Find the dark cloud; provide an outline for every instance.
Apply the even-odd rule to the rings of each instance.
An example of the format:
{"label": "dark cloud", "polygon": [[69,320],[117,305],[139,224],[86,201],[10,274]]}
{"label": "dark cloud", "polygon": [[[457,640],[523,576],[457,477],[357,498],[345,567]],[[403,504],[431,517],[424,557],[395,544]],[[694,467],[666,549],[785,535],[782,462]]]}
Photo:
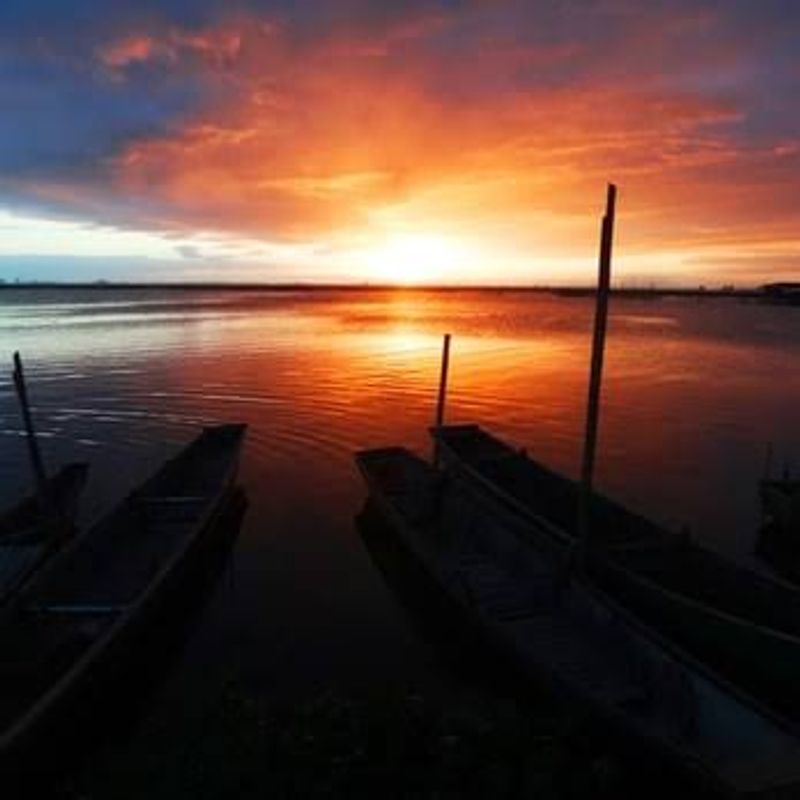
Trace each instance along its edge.
{"label": "dark cloud", "polygon": [[572,214],[585,188],[615,174],[652,198],[640,212],[640,239],[655,243],[668,226],[707,236],[715,213],[729,226],[747,222],[749,198],[757,199],[751,222],[778,221],[785,232],[800,214],[795,148],[800,137],[800,69],[800,3],[790,0],[420,0],[387,3],[381,0],[140,0],[134,4],[92,0],[2,0],[0,16],[0,207],[38,209],[109,223],[187,231],[194,226],[241,230],[270,238],[301,238],[344,226],[357,227],[381,204],[399,204],[446,185],[451,212],[474,214],[481,203],[456,196],[455,184],[502,186],[515,203],[528,209],[547,200],[558,213]]}

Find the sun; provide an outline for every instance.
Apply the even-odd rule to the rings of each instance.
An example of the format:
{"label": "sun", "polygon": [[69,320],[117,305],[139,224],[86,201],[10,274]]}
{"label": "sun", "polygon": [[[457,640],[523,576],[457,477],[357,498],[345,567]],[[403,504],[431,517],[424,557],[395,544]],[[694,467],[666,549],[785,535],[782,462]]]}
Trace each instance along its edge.
{"label": "sun", "polygon": [[466,263],[468,254],[466,246],[458,239],[437,234],[423,233],[402,233],[391,235],[364,253],[365,266],[376,279],[401,284],[427,284],[458,277],[459,270]]}

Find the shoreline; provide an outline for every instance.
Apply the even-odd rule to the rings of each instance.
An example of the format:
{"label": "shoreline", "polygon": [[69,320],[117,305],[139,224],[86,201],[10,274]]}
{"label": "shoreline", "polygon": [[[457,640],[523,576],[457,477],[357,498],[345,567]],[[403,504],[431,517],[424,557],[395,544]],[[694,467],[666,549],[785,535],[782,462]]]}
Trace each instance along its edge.
{"label": "shoreline", "polygon": [[[94,291],[166,291],[263,292],[362,292],[366,293],[379,292],[496,293],[522,293],[549,294],[560,297],[593,297],[596,289],[587,286],[515,285],[460,285],[442,284],[422,285],[374,284],[244,283],[185,282],[180,283],[54,282],[23,282],[17,283],[0,283],[0,291],[71,290]],[[657,299],[665,297],[689,297],[693,298],[720,297],[743,299],[774,299],[760,288],[737,289],[692,287],[652,288],[612,287],[611,294],[618,297],[636,299]]]}

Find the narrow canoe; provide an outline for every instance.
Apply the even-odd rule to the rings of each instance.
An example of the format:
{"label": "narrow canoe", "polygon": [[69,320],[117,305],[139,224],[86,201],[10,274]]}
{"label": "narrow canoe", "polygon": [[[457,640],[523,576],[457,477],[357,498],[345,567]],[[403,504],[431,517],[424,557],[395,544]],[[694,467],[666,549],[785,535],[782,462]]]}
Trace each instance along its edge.
{"label": "narrow canoe", "polygon": [[[47,481],[47,492],[54,506],[67,521],[73,521],[77,513],[78,501],[85,485],[88,473],[88,463],[72,463],[66,465]],[[36,538],[41,535],[43,514],[38,496],[34,495],[24,499],[11,508],[0,514],[0,544]]]}
{"label": "narrow canoe", "polygon": [[0,516],[0,604],[4,603],[16,592],[74,535],[78,501],[84,487],[89,466],[81,462],[66,465],[47,482],[46,490],[53,509],[42,509],[39,498],[35,496],[26,498]]}
{"label": "narrow canoe", "polygon": [[763,523],[759,532],[755,552],[777,572],[795,582],[800,582],[800,481],[786,478],[779,480],[762,480],[759,487],[763,516]]}
{"label": "narrow canoe", "polygon": [[[590,513],[590,547],[587,557],[587,572],[600,588],[647,622],[735,682],[793,718],[800,716],[800,592],[787,584],[758,573],[704,547],[685,536],[673,534],[601,495],[593,496]],[[459,474],[507,508],[511,508],[538,522],[541,533],[566,550],[574,541],[577,512],[578,487],[575,482],[547,468],[475,425],[445,426],[433,432],[444,468]]]}
{"label": "narrow canoe", "polygon": [[367,484],[371,498],[401,540],[452,602],[488,643],[512,659],[533,680],[556,691],[650,751],[727,796],[792,798],[800,788],[800,742],[794,727],[725,682],[644,625],[602,593],[574,580],[562,581],[562,555],[541,537],[542,548],[531,547],[532,520],[510,513],[497,516],[495,506],[462,479],[443,476],[405,448],[386,448],[358,453],[355,460]]}
{"label": "narrow canoe", "polygon": [[207,429],[124,500],[115,510],[64,548],[0,614],[0,641],[4,642],[0,658],[0,768],[12,772],[44,741],[58,749],[58,741],[52,743],[53,731],[60,731],[86,688],[102,682],[100,678],[133,653],[135,642],[147,625],[160,624],[158,618],[167,600],[179,593],[184,581],[201,559],[234,492],[237,467],[246,425],[225,425]]}

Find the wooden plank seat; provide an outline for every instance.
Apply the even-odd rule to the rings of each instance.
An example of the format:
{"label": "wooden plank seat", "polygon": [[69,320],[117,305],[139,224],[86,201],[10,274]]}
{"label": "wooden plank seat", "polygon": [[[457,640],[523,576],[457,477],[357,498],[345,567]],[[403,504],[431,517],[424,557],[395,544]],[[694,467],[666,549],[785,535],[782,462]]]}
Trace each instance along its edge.
{"label": "wooden plank seat", "polygon": [[178,505],[183,504],[200,503],[204,502],[208,499],[204,496],[192,495],[138,495],[137,501],[146,505]]}
{"label": "wooden plank seat", "polygon": [[25,611],[33,614],[74,615],[96,615],[117,614],[123,612],[128,606],[128,604],[116,604],[60,603],[62,604],[30,605],[25,607]]}

